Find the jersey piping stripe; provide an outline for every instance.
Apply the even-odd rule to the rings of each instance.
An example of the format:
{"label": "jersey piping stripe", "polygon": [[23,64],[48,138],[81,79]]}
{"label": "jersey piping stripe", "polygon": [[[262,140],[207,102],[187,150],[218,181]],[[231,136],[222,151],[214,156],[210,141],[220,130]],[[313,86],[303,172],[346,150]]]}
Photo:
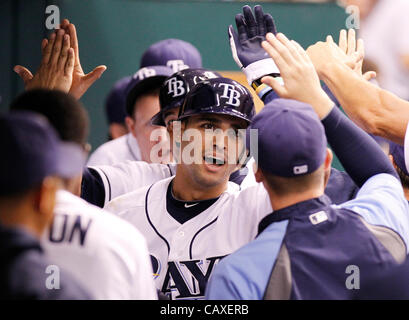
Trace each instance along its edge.
{"label": "jersey piping stripe", "polygon": [[107,175],[100,167],[99,169],[104,175],[105,176],[108,183],[108,187],[109,193],[108,198],[109,198],[108,202],[111,201],[111,185]]}
{"label": "jersey piping stripe", "polygon": [[212,224],[217,221],[218,217],[215,218],[215,219],[197,231],[195,235],[193,237],[191,241],[189,251],[190,259],[194,259],[192,257],[192,249],[193,243],[197,235],[203,230]]}
{"label": "jersey piping stripe", "polygon": [[171,176],[175,175],[173,174],[171,168],[169,164],[167,164],[170,174],[170,176]]}
{"label": "jersey piping stripe", "polygon": [[148,196],[153,185],[153,183],[149,188],[146,194],[145,201],[145,211],[147,219],[149,223],[155,232],[166,244],[168,251],[168,256],[170,253],[170,246],[168,242],[157,230],[150,219],[148,211],[148,205],[147,207],[148,201]]}

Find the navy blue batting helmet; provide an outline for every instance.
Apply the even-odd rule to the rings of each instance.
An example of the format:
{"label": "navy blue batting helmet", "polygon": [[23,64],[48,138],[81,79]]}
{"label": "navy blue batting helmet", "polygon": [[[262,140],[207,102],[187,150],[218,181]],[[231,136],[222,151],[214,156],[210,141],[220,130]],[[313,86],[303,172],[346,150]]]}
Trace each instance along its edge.
{"label": "navy blue batting helmet", "polygon": [[178,120],[198,114],[218,114],[227,115],[243,119],[250,123],[255,113],[255,109],[253,99],[249,91],[244,86],[233,80],[228,78],[216,78],[203,81],[195,85],[186,96],[186,98],[179,112]]}
{"label": "navy blue batting helmet", "polygon": [[218,78],[222,77],[219,73],[203,68],[189,68],[175,73],[168,78],[161,87],[159,96],[160,104],[160,110],[152,119],[152,124],[162,126],[166,126],[163,118],[163,114],[170,109],[181,107],[187,94],[193,86],[202,81],[214,78]]}

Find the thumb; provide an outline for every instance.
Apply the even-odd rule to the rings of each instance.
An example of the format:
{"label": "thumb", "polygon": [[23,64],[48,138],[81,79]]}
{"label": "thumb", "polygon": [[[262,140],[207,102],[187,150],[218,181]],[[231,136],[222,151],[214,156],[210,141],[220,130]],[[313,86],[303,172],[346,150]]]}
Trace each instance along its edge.
{"label": "thumb", "polygon": [[33,77],[32,73],[26,68],[20,65],[16,65],[13,69],[20,77],[23,81],[25,85],[30,81]]}
{"label": "thumb", "polygon": [[371,81],[369,80],[376,78],[377,75],[376,72],[372,71],[370,71],[366,72],[364,75],[363,73],[363,78],[367,81]]}
{"label": "thumb", "polygon": [[287,92],[286,88],[282,85],[281,85],[279,81],[278,81],[274,78],[270,76],[266,76],[261,79],[261,82],[271,87],[279,96],[283,98],[286,97]]}
{"label": "thumb", "polygon": [[97,67],[92,71],[91,72],[84,76],[83,80],[86,84],[87,86],[91,86],[94,82],[100,78],[107,68],[105,65],[101,65]]}
{"label": "thumb", "polygon": [[233,58],[237,65],[241,68],[243,68],[243,65],[238,55],[238,48],[239,50],[241,45],[240,43],[237,32],[234,29],[232,25],[231,24],[228,28],[228,33],[231,50]]}

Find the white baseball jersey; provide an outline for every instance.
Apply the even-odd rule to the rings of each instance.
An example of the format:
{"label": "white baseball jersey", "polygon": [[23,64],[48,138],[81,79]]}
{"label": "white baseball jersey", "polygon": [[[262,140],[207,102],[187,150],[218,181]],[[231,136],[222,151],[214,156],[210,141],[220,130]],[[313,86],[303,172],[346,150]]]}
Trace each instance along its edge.
{"label": "white baseball jersey", "polygon": [[207,281],[214,267],[221,258],[231,253],[255,238],[260,220],[273,211],[266,191],[261,184],[238,191],[236,184],[230,182],[227,190],[209,207],[184,223],[180,223],[170,215],[167,209],[167,193],[169,185],[173,178],[169,178],[119,197],[107,204],[106,209],[136,226],[146,238],[153,265],[155,282],[158,289],[167,294],[173,299],[199,299],[204,297],[204,292]]}
{"label": "white baseball jersey", "polygon": [[[103,203],[106,204],[113,199],[121,195],[131,192],[140,188],[154,183],[163,179],[176,175],[176,164],[162,164],[148,163],[141,161],[126,161],[115,165],[105,166],[91,166],[90,168],[96,171],[101,179],[104,189],[104,198]],[[248,172],[246,176],[241,183],[239,188],[243,189],[256,184],[253,168],[254,159],[252,157],[246,165]]]}
{"label": "white baseball jersey", "polygon": [[146,241],[139,231],[130,224],[120,219],[114,215],[90,204],[66,191],[60,190],[57,195],[53,224],[43,237],[41,243],[50,261],[55,265],[70,272],[89,293],[96,299],[157,299],[157,294],[152,277],[152,268],[148,253]]}
{"label": "white baseball jersey", "polygon": [[88,166],[105,165],[110,165],[128,160],[138,161],[141,160],[141,156],[139,147],[136,138],[130,133],[113,140],[107,142],[98,147],[95,151],[91,154],[87,164]]}
{"label": "white baseball jersey", "polygon": [[176,171],[176,164],[172,164],[164,165],[166,164],[149,163],[142,161],[126,161],[124,162],[113,165],[89,167],[97,172],[102,181],[104,189],[104,206],[113,199],[119,196],[136,190],[144,186],[149,185],[158,181],[175,175]]}

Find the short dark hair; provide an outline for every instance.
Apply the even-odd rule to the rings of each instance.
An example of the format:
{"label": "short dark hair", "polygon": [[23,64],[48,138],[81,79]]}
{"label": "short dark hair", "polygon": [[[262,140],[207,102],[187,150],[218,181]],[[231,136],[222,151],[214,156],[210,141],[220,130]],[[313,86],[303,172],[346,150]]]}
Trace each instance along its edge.
{"label": "short dark hair", "polygon": [[269,174],[263,173],[264,176],[269,187],[279,196],[283,196],[288,194],[297,193],[301,193],[310,190],[318,185],[324,181],[325,174],[322,165],[318,169],[311,173],[299,176],[293,177],[281,177]]}
{"label": "short dark hair", "polygon": [[20,95],[11,103],[10,110],[27,110],[39,113],[46,117],[51,124],[56,130],[60,136],[61,140],[69,142],[73,142],[81,145],[85,145],[87,141],[89,126],[89,121],[87,112],[83,105],[72,96],[64,92],[57,90],[34,89],[25,92]]}
{"label": "short dark hair", "polygon": [[159,100],[159,93],[160,87],[155,87],[153,88],[152,88],[142,94],[138,95],[133,102],[131,112],[132,110],[131,117],[134,118],[136,110],[135,106],[136,102],[142,98],[142,97],[149,96],[157,96]]}
{"label": "short dark hair", "polygon": [[409,189],[409,176],[405,174],[405,173],[400,167],[396,165],[395,161],[394,160],[395,165],[395,169],[397,172],[401,182],[403,188],[405,189]]}

